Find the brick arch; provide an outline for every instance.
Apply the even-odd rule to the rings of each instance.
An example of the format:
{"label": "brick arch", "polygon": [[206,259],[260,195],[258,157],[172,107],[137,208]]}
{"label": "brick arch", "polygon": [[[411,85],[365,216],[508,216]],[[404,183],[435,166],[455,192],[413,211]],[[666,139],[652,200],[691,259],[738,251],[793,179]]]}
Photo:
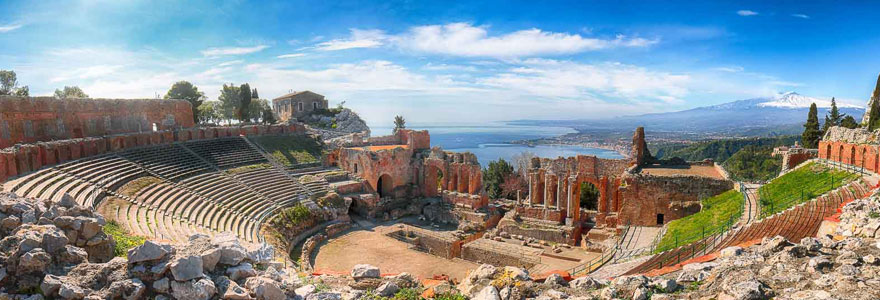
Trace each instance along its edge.
{"label": "brick arch", "polygon": [[378,177],[374,186],[375,187],[375,191],[379,194],[381,198],[392,196],[394,196],[394,186],[395,188],[393,177],[387,173],[383,173],[382,175]]}
{"label": "brick arch", "polygon": [[425,188],[423,192],[426,197],[435,197],[440,196],[439,190],[447,190],[446,187],[447,187],[446,183],[449,179],[448,173],[445,168],[438,166],[434,164],[430,164],[425,168],[424,183],[423,185]]}
{"label": "brick arch", "polygon": [[848,154],[847,152],[848,163],[851,165],[857,165],[856,160],[856,146],[854,145],[850,145],[848,148]]}
{"label": "brick arch", "polygon": [[575,195],[574,199],[575,199],[570,207],[576,207],[579,211],[580,205],[580,188],[582,183],[589,183],[594,185],[598,189],[600,194],[597,200],[597,212],[608,212],[611,208],[611,201],[609,201],[609,196],[606,190],[602,184],[600,178],[589,176],[582,176],[577,176],[575,187],[577,187],[572,191]]}
{"label": "brick arch", "polygon": [[826,153],[825,158],[831,160],[832,158],[832,143],[826,143]]}

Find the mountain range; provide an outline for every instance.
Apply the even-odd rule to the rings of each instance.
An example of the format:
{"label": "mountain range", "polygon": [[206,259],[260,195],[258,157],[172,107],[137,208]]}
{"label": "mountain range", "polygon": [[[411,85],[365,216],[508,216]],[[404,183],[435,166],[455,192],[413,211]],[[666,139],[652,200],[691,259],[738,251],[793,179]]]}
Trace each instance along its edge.
{"label": "mountain range", "polygon": [[[802,125],[805,121],[811,104],[816,103],[821,123],[831,106],[831,99],[822,99],[801,95],[795,92],[788,92],[774,96],[741,100],[716,105],[701,107],[680,111],[627,116],[598,120],[519,120],[510,123],[526,125],[546,125],[571,127],[581,131],[594,129],[625,130],[638,126],[643,126],[652,131],[661,131],[684,132],[702,134],[721,134],[733,136],[762,136],[800,133],[803,129]],[[859,122],[865,111],[863,107],[837,102],[840,112],[852,116]]]}

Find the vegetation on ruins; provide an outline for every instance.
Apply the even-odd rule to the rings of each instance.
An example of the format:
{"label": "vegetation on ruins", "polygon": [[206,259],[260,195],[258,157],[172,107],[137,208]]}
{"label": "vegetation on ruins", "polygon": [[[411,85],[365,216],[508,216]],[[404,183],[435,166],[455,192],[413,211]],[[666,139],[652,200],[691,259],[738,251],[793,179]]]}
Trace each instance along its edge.
{"label": "vegetation on ruins", "polygon": [[152,176],[145,176],[130,181],[118,189],[118,193],[123,195],[132,197],[133,196],[143,189],[153,184],[157,184],[162,182],[162,180],[156,177]]}
{"label": "vegetation on ruins", "polygon": [[259,99],[255,89],[251,89],[248,83],[238,86],[231,84],[224,84],[217,102],[210,105],[203,105],[199,106],[200,116],[218,121],[225,120],[227,124],[231,124],[233,119],[243,123],[247,122],[260,123],[273,123],[277,120],[269,105],[267,100]]}
{"label": "vegetation on ruins", "polygon": [[515,195],[509,195],[509,191],[505,192],[503,188],[502,188],[506,180],[512,176],[516,176],[516,175],[513,165],[512,165],[503,159],[489,162],[487,168],[483,169],[483,184],[490,198],[494,199],[501,198],[508,198],[515,197]]}
{"label": "vegetation on ruins", "polygon": [[732,178],[740,180],[753,180],[764,181],[769,180],[777,176],[781,170],[782,165],[781,158],[772,156],[772,148],[752,145],[748,145],[731,156],[723,165],[725,169]]}
{"label": "vegetation on ruins", "polygon": [[598,210],[598,200],[600,196],[600,192],[597,187],[593,184],[588,182],[583,182],[580,186],[580,192],[579,190],[580,198],[580,207],[587,210]]}
{"label": "vegetation on ruins", "polygon": [[250,120],[250,112],[249,110],[252,98],[252,91],[248,83],[243,83],[239,88],[239,102],[237,108],[238,112],[237,115],[240,121],[245,122]]}
{"label": "vegetation on ruins", "polygon": [[660,252],[672,249],[678,246],[688,244],[699,240],[707,236],[717,233],[724,227],[729,226],[732,219],[734,222],[738,220],[742,213],[744,199],[742,194],[738,191],[734,190],[730,190],[721,194],[702,200],[701,203],[702,207],[700,212],[676,220],[670,221],[667,225],[667,230],[655,248],[655,252]]}
{"label": "vegetation on ruins", "polygon": [[198,88],[188,81],[178,81],[173,84],[164,97],[164,99],[175,99],[188,101],[192,105],[193,111],[193,119],[196,123],[200,123],[203,119],[199,111],[200,106],[201,106],[206,98],[203,92],[199,91]]}
{"label": "vegetation on ruins", "polygon": [[397,114],[394,118],[394,126],[393,133],[395,134],[401,129],[405,129],[406,127],[405,122],[406,124],[404,117]]}
{"label": "vegetation on ruins", "polygon": [[826,133],[830,127],[836,126],[840,126],[846,114],[842,114],[840,113],[836,103],[836,100],[833,96],[831,102],[831,107],[826,116],[822,126],[822,134]]}
{"label": "vegetation on ruins", "polygon": [[261,164],[254,164],[236,167],[234,168],[225,170],[225,172],[232,175],[237,174],[243,173],[254,170],[271,168],[272,166],[268,164],[264,163],[259,163]]}
{"label": "vegetation on ruins", "polygon": [[869,130],[873,131],[874,130],[880,128],[880,76],[878,76],[877,84],[876,85],[871,98],[870,104],[868,118],[867,120],[862,120],[862,122],[866,123]]}
{"label": "vegetation on ruins", "polygon": [[77,86],[66,86],[62,89],[56,89],[54,93],[54,97],[58,99],[71,99],[86,98],[90,98],[82,89]]}
{"label": "vegetation on ruins", "polygon": [[260,136],[251,138],[251,140],[259,144],[279,162],[287,166],[294,166],[304,164],[321,162],[323,147],[320,140],[306,136]]}
{"label": "vegetation on ruins", "polygon": [[110,236],[112,236],[115,241],[114,255],[118,257],[123,257],[127,255],[128,250],[141,245],[146,241],[146,237],[132,235],[127,232],[115,221],[110,220],[106,223],[103,228],[104,233]]}
{"label": "vegetation on ruins", "polygon": [[819,127],[819,123],[817,114],[817,107],[815,103],[812,103],[809,110],[807,120],[804,125],[804,130],[802,134],[802,143],[805,148],[818,148],[818,143],[821,138],[821,132]]}
{"label": "vegetation on ruins", "polygon": [[0,95],[29,96],[29,87],[25,86],[19,87],[18,84],[17,77],[15,72],[10,70],[0,70]]}
{"label": "vegetation on ruins", "polygon": [[761,208],[761,214],[765,216],[774,214],[816,197],[841,186],[859,177],[858,174],[830,168],[818,163],[810,163],[774,179],[760,188],[759,193]]}

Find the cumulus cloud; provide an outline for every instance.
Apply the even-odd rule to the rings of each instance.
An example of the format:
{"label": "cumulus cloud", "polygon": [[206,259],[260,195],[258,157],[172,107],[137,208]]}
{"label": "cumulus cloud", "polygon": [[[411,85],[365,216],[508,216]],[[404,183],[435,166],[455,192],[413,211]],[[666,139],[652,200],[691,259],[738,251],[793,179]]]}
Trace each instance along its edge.
{"label": "cumulus cloud", "polygon": [[809,16],[805,14],[792,14],[791,16],[793,17],[805,19],[810,19],[810,16]]}
{"label": "cumulus cloud", "polygon": [[253,53],[261,51],[269,47],[270,46],[264,45],[257,45],[259,46],[247,47],[221,47],[209,48],[200,52],[205,56],[211,57],[216,56],[241,55]]}
{"label": "cumulus cloud", "polygon": [[396,44],[405,49],[428,53],[470,57],[488,57],[511,58],[529,56],[569,54],[618,47],[645,47],[658,43],[657,39],[633,38],[619,35],[612,39],[606,39],[585,37],[577,34],[550,32],[535,28],[517,31],[505,34],[491,36],[486,26],[477,27],[467,23],[452,23],[444,25],[434,25],[413,27],[407,32],[392,38]]}
{"label": "cumulus cloud", "polygon": [[384,41],[387,37],[383,31],[379,30],[369,30],[351,29],[351,34],[350,38],[344,39],[336,39],[320,43],[315,46],[315,49],[322,51],[334,51],[359,48],[375,48],[383,45]]}
{"label": "cumulus cloud", "polygon": [[737,11],[737,14],[741,16],[754,16],[759,14],[758,12],[750,10],[741,10]]}
{"label": "cumulus cloud", "polygon": [[22,27],[24,25],[18,24],[8,24],[10,25],[6,25],[0,26],[0,33],[4,33],[13,31],[18,29]]}

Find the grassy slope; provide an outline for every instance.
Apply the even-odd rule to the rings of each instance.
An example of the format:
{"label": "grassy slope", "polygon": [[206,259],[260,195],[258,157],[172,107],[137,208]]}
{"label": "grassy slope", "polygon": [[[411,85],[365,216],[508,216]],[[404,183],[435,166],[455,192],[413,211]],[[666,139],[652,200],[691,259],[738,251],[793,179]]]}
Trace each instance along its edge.
{"label": "grassy slope", "polygon": [[676,247],[676,234],[678,237],[678,241],[677,245],[684,245],[699,240],[703,237],[703,232],[704,228],[707,236],[713,233],[732,218],[736,221],[742,213],[743,202],[744,200],[742,195],[739,191],[733,190],[728,191],[702,201],[703,206],[701,211],[695,214],[669,222],[667,229],[658,246],[656,252],[668,250]]}
{"label": "grassy slope", "polygon": [[254,142],[258,143],[277,160],[285,165],[290,166],[301,164],[320,162],[322,151],[322,145],[318,140],[304,136],[263,136],[251,138]]}
{"label": "grassy slope", "polygon": [[116,243],[114,251],[115,256],[122,257],[126,256],[129,249],[142,245],[147,240],[144,237],[132,235],[125,231],[119,224],[114,221],[108,221],[103,228],[104,233],[113,237]]}
{"label": "grassy slope", "polygon": [[832,169],[817,163],[810,163],[773,180],[760,188],[759,192],[761,197],[761,207],[762,215],[768,215],[781,211],[830,191],[832,188],[831,180],[833,175],[834,182],[832,187],[836,188],[854,179],[858,178],[859,175],[844,171]]}

